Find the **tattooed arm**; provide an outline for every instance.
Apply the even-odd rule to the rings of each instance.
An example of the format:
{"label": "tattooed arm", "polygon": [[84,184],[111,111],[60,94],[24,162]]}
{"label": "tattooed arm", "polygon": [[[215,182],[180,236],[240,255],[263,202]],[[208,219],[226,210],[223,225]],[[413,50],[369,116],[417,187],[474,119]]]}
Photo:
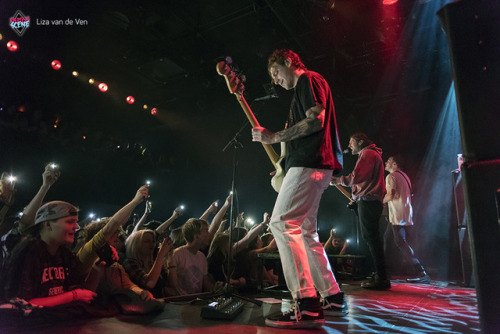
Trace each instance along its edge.
{"label": "tattooed arm", "polygon": [[252,129],[252,133],[253,141],[261,142],[267,144],[271,144],[289,141],[303,137],[319,131],[324,127],[325,109],[320,105],[316,105],[306,111],[306,118],[289,128],[275,133],[271,132],[264,128],[258,127]]}

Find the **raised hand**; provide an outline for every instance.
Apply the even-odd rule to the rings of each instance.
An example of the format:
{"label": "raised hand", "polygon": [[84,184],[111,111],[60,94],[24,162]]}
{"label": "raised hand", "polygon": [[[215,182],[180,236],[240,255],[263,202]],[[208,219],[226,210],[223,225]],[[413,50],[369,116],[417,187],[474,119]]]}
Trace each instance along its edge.
{"label": "raised hand", "polygon": [[182,215],[183,214],[183,210],[182,210],[181,206],[179,206],[175,208],[173,212],[173,216],[178,217]]}
{"label": "raised hand", "polygon": [[270,223],[271,217],[268,212],[265,212],[263,216],[263,223],[267,225],[268,224]]}
{"label": "raised hand", "polygon": [[224,204],[225,206],[229,206],[231,204],[232,194],[230,194],[226,199]]}
{"label": "raised hand", "polygon": [[173,243],[171,239],[167,237],[166,236],[160,246],[159,253],[158,251],[158,256],[165,256],[169,253],[173,251]]}
{"label": "raised hand", "polygon": [[42,175],[43,181],[43,186],[51,187],[58,179],[60,175],[60,169],[56,166],[53,164],[47,164],[44,171]]}
{"label": "raised hand", "polygon": [[150,197],[148,191],[149,193],[149,186],[147,185],[142,185],[137,191],[134,197],[133,201],[139,203],[141,203],[144,199],[148,199]]}
{"label": "raised hand", "polygon": [[210,212],[214,213],[216,212],[218,208],[218,204],[219,200],[214,201],[212,204],[211,204],[209,208]]}

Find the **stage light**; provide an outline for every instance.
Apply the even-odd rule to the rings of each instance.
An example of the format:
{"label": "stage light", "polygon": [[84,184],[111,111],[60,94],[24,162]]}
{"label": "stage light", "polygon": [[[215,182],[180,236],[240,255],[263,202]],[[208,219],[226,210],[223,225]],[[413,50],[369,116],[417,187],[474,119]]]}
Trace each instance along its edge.
{"label": "stage light", "polygon": [[59,70],[62,66],[61,62],[57,60],[53,60],[51,64],[52,68],[55,70]]}
{"label": "stage light", "polygon": [[86,136],[85,135],[81,138],[84,140],[86,140]]}
{"label": "stage light", "polygon": [[147,180],[146,183],[146,185],[149,185],[147,186],[151,185],[151,181],[149,180]]}
{"label": "stage light", "polygon": [[7,176],[9,177],[7,178],[10,183],[15,183],[13,182],[17,181],[17,177],[16,177],[12,175],[9,175],[11,176]]}
{"label": "stage light", "polygon": [[22,105],[18,107],[18,112],[22,113],[26,111],[26,109],[24,105]]}
{"label": "stage light", "polygon": [[94,84],[94,82],[95,82],[93,78],[90,78],[88,82],[90,83],[88,84]]}
{"label": "stage light", "polygon": [[151,115],[156,115],[157,113],[157,108],[152,108],[151,111]]}
{"label": "stage light", "polygon": [[248,219],[247,217],[246,222],[249,226],[253,226],[255,223],[255,221],[253,219],[249,218]]}
{"label": "stage light", "polygon": [[145,104],[144,106],[143,104],[143,109],[147,110],[148,108],[149,107]]}
{"label": "stage light", "polygon": [[99,90],[103,91],[101,92],[105,92],[109,89],[108,88],[107,84],[103,83],[100,83],[98,86]]}
{"label": "stage light", "polygon": [[180,205],[180,209],[183,210],[185,209],[185,206],[184,205]]}
{"label": "stage light", "polygon": [[73,76],[78,77],[79,75],[80,74],[76,71],[73,71],[72,74]]}
{"label": "stage light", "polygon": [[2,40],[3,39],[3,35],[1,33],[0,35],[0,40]]}
{"label": "stage light", "polygon": [[18,50],[18,45],[17,43],[13,41],[9,41],[7,44],[7,49],[8,47],[9,51],[14,52]]}
{"label": "stage light", "polygon": [[383,0],[383,5],[389,6],[387,5],[392,5],[398,2],[398,0]]}
{"label": "stage light", "polygon": [[88,218],[92,219],[96,216],[95,215],[94,213],[89,213]]}
{"label": "stage light", "polygon": [[133,96],[128,96],[126,99],[127,103],[132,104],[136,101],[135,100]]}

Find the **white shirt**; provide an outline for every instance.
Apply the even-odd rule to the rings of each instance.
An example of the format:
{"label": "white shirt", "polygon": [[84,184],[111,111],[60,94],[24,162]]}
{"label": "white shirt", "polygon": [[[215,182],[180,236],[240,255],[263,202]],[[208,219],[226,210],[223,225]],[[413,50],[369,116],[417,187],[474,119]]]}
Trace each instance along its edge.
{"label": "white shirt", "polygon": [[192,294],[201,293],[203,290],[203,278],[208,274],[208,267],[205,255],[199,251],[195,254],[189,251],[186,246],[182,246],[176,249],[175,248],[172,258],[172,265],[176,266],[179,287],[182,291],[179,292],[182,294]]}
{"label": "white shirt", "polygon": [[395,171],[386,176],[386,188],[394,190],[393,199],[388,202],[389,218],[390,223],[394,225],[413,225],[412,217],[413,213],[411,202],[411,184],[407,175],[401,171]]}

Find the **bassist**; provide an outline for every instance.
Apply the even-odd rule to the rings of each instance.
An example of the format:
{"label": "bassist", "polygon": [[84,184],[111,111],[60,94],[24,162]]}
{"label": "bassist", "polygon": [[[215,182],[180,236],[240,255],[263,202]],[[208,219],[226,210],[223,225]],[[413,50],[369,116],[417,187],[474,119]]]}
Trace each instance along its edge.
{"label": "bassist", "polygon": [[287,129],[274,133],[260,126],[252,128],[253,141],[269,144],[283,142],[287,143],[285,167],[286,173],[276,201],[270,224],[278,247],[288,288],[292,295],[294,302],[290,311],[284,314],[271,315],[266,320],[267,325],[280,328],[308,328],[321,326],[324,322],[323,313],[342,316],[347,314],[347,305],[332,272],[327,257],[319,240],[316,220],[319,204],[323,191],[328,187],[332,174],[342,169],[342,155],[339,143],[333,102],[330,88],[326,81],[320,74],[307,70],[297,54],[291,50],[275,50],[268,60],[268,70],[274,84],[279,85],[288,90],[294,90]]}

